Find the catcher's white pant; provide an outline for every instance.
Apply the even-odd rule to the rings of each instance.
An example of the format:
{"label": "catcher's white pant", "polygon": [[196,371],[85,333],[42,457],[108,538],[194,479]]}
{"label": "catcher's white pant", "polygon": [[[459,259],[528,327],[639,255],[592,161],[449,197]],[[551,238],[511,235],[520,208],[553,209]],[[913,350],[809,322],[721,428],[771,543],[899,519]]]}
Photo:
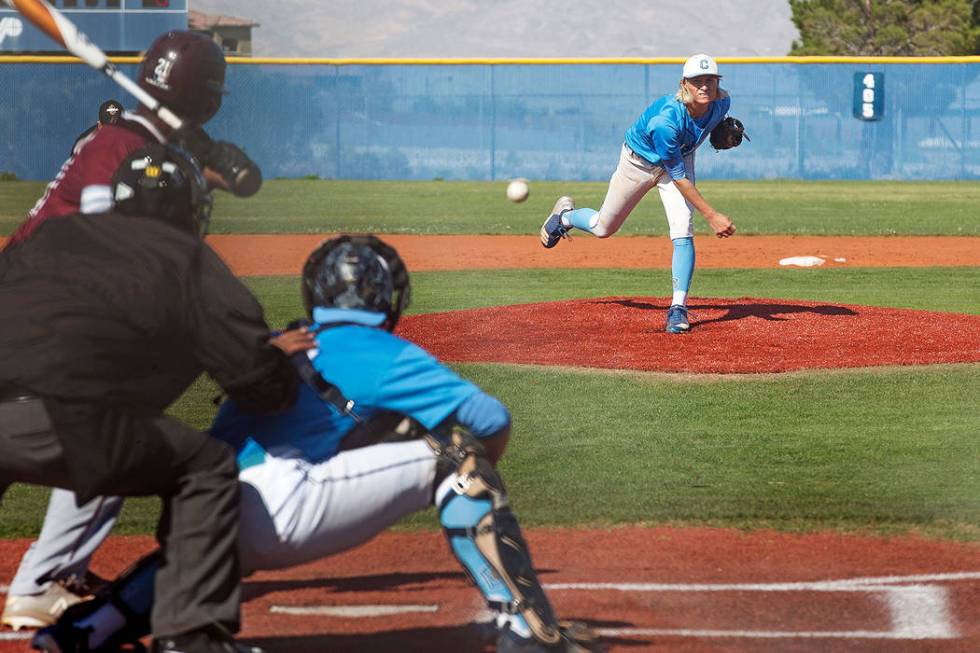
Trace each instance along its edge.
{"label": "catcher's white pant", "polygon": [[[617,167],[610,180],[608,190],[597,217],[597,222],[591,231],[596,237],[605,238],[617,232],[643,197],[654,187],[658,188],[669,226],[670,239],[693,237],[693,206],[686,201],[664,168],[653,165],[624,145]],[[696,184],[695,169],[695,155],[693,151],[684,158],[687,178]]]}
{"label": "catcher's white pant", "polygon": [[271,458],[264,463],[244,470],[239,476],[242,484],[240,549],[244,572],[292,566],[331,555],[365,542],[406,515],[426,508],[433,503],[436,456],[424,440],[378,445],[341,453],[323,463],[314,465],[300,459]]}
{"label": "catcher's white pant", "polygon": [[[436,457],[423,439],[406,442],[376,445],[339,454],[318,465],[299,459],[273,458],[241,472],[240,550],[243,572],[282,568],[325,557],[362,543],[409,514],[427,508],[433,501]],[[43,590],[37,579],[62,576],[65,569],[81,574],[87,569],[91,556],[108,534],[122,506],[122,499],[94,500],[80,507],[75,505],[73,492],[54,490],[40,538],[22,560],[9,594],[34,594]]]}

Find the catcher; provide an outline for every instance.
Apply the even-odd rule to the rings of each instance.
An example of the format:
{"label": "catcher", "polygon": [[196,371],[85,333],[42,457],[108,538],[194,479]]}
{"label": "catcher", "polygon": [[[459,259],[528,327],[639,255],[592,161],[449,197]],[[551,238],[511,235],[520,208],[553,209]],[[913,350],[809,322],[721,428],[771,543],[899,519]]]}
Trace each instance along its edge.
{"label": "catcher", "polygon": [[[294,408],[275,416],[259,416],[232,400],[223,403],[210,434],[232,445],[238,454],[241,501],[240,551],[244,573],[294,566],[358,546],[408,514],[434,506],[450,547],[495,615],[498,653],[585,653],[602,649],[595,635],[583,624],[559,622],[534,570],[530,554],[495,465],[509,439],[511,420],[507,407],[415,345],[391,334],[410,299],[410,280],[404,262],[393,248],[373,236],[341,236],[325,242],[309,256],[303,271],[303,296],[318,349],[292,356],[303,382]],[[45,652],[114,653],[147,633],[154,574],[161,564],[160,554],[150,554],[93,600],[74,605],[54,624],[37,632],[33,647]]]}
{"label": "catcher", "polygon": [[706,138],[718,150],[739,146],[745,136],[742,122],[726,116],[731,106],[731,97],[719,84],[718,66],[713,57],[698,53],[686,60],[677,94],[663,96],[650,105],[627,131],[618,166],[610,181],[608,191],[599,211],[589,208],[576,209],[571,196],[560,197],[540,231],[541,244],[546,248],[553,248],[574,227],[603,239],[617,232],[642,198],[654,187],[658,189],[665,209],[674,250],[672,261],[673,297],[667,313],[666,328],[667,333],[686,333],[689,329],[687,299],[695,264],[692,221],[693,209],[700,211],[719,239],[729,237],[737,231],[730,217],[714,209],[695,187],[694,152]]}

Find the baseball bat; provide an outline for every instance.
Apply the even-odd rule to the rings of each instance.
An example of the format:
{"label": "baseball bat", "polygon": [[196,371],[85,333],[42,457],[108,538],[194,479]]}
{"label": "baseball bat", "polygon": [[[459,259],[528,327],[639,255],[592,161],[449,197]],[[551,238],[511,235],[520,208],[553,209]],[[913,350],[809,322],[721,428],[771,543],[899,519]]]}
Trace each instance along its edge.
{"label": "baseball bat", "polygon": [[21,13],[25,18],[55,41],[93,68],[102,72],[154,113],[174,130],[180,129],[184,123],[180,118],[116,68],[103,51],[89,40],[70,20],[44,0],[1,0],[4,4]]}

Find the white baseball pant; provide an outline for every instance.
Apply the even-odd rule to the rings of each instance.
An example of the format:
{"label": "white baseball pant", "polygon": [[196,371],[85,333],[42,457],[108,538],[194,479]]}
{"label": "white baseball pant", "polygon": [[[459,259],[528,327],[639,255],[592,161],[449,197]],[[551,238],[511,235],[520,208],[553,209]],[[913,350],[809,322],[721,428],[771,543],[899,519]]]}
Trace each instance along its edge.
{"label": "white baseball pant", "polygon": [[[381,444],[345,452],[316,465],[301,459],[270,457],[263,463],[240,472],[241,496],[239,547],[243,572],[282,568],[325,557],[363,543],[404,517],[432,505],[437,457],[423,439],[405,442]],[[35,594],[44,589],[37,581],[47,574],[67,569],[83,575],[95,550],[109,534],[123,503],[117,498],[96,499],[78,508],[70,491],[55,490],[40,537],[22,561],[10,590],[10,594]]]}
{"label": "white baseball pant", "polygon": [[[593,235],[602,238],[609,237],[618,231],[643,197],[654,187],[658,188],[668,222],[670,238],[693,237],[693,206],[686,201],[664,168],[652,164],[623,144],[619,162],[610,180],[606,196],[598,213],[598,220],[592,230]],[[695,168],[695,151],[684,157],[687,178],[696,183]]]}

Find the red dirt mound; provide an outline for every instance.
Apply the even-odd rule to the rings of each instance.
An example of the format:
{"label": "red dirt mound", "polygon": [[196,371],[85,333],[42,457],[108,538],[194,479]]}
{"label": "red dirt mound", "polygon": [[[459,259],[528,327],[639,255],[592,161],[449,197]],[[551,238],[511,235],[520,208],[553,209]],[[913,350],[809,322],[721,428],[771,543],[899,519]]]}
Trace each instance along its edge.
{"label": "red dirt mound", "polygon": [[647,297],[611,297],[477,309],[404,317],[397,333],[420,344],[441,359],[457,362],[497,362],[670,372],[725,373],[783,372],[801,369],[980,362],[980,316],[772,299],[699,299],[690,305],[692,329],[688,335],[671,335],[663,332],[668,299]]}

